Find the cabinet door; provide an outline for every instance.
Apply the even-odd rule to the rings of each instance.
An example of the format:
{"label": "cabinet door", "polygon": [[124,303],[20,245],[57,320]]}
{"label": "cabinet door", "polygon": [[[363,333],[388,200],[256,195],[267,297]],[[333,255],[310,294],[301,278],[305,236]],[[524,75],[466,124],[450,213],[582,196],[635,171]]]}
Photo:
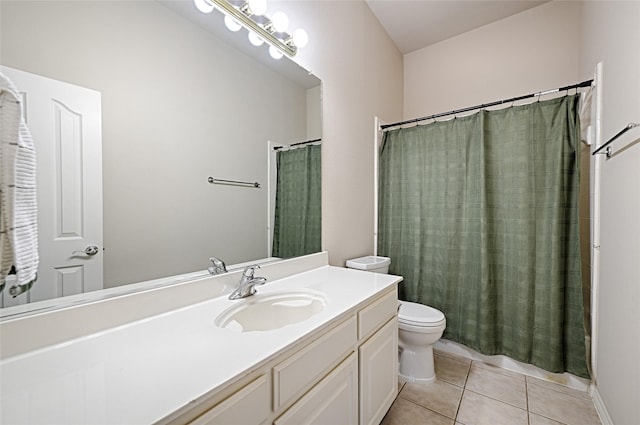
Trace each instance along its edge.
{"label": "cabinet door", "polygon": [[397,318],[393,318],[360,347],[359,352],[360,376],[360,425],[379,424],[392,404],[397,394],[398,383],[397,379],[398,363],[398,329]]}
{"label": "cabinet door", "polygon": [[265,375],[263,375],[238,391],[222,402],[203,414],[192,422],[191,425],[210,425],[214,424],[229,425],[246,425],[261,424],[266,420],[270,413],[270,407],[269,405],[270,397],[268,381]]}
{"label": "cabinet door", "polygon": [[358,413],[357,356],[354,352],[315,386],[304,396],[275,421],[275,425],[290,425],[315,424],[319,425],[332,424],[348,425],[357,423]]}
{"label": "cabinet door", "polygon": [[349,352],[354,350],[357,339],[357,327],[355,317],[352,317],[320,337],[314,342],[310,344],[277,365],[273,369],[273,401],[274,411],[284,408],[302,395],[339,363]]}

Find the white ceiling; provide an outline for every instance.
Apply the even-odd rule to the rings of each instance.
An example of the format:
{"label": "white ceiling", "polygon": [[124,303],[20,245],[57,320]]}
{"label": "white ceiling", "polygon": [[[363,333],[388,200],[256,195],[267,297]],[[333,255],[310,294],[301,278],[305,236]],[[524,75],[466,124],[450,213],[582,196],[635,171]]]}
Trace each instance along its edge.
{"label": "white ceiling", "polygon": [[516,14],[546,2],[547,1],[509,0],[488,1],[479,0],[366,0],[368,5],[399,49],[403,54],[411,52],[482,26]]}

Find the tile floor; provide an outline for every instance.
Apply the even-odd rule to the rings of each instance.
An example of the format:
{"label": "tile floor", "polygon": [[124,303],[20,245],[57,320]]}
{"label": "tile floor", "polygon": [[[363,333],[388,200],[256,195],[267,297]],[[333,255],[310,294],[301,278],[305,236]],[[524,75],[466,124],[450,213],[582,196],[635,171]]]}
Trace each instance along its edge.
{"label": "tile floor", "polygon": [[448,425],[602,425],[590,397],[587,393],[549,382],[534,378],[445,352],[436,351],[434,356],[437,379],[433,384],[423,385],[399,382],[399,395],[380,425],[411,425],[415,424]]}

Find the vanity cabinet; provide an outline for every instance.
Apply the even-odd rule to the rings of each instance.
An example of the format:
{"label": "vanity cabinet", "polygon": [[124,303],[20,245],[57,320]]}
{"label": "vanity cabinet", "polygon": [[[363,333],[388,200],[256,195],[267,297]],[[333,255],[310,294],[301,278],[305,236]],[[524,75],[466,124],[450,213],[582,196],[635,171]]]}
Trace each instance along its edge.
{"label": "vanity cabinet", "polygon": [[396,397],[398,385],[397,373],[398,351],[397,343],[398,328],[397,319],[394,317],[388,321],[385,326],[359,347],[359,371],[360,381],[359,385],[360,403],[360,425],[376,425],[380,423]]}
{"label": "vanity cabinet", "polygon": [[274,422],[275,425],[286,425],[315,424],[319,425],[330,424],[357,424],[358,412],[358,358],[354,351],[350,356],[331,372]]}
{"label": "vanity cabinet", "polygon": [[287,425],[310,424],[379,424],[394,400],[397,392],[397,291],[395,286],[372,301],[356,310],[347,313],[324,330],[273,359],[243,378],[244,386],[236,383],[232,390],[228,388],[224,398],[207,411],[192,421],[193,425],[216,424],[262,424]]}
{"label": "vanity cabinet", "polygon": [[356,323],[356,317],[351,317],[293,355],[276,365],[273,369],[273,397],[274,411],[278,412],[281,408],[288,405],[318,382],[350,352],[353,352],[357,340]]}
{"label": "vanity cabinet", "polygon": [[262,375],[202,415],[192,422],[193,425],[234,424],[264,424],[271,412],[269,404],[270,399],[269,382],[266,375]]}
{"label": "vanity cabinet", "polygon": [[380,423],[393,402],[397,394],[398,348],[398,328],[397,319],[398,303],[396,290],[381,297],[358,312],[359,354],[359,401],[359,421],[360,425],[376,425]]}
{"label": "vanity cabinet", "polygon": [[[141,423],[159,425],[211,424],[240,425],[334,424],[345,425],[374,424],[380,421],[392,402],[397,379],[397,286],[402,277],[329,266],[327,253],[321,253],[266,265],[263,271],[272,280],[259,291],[264,295],[236,302],[218,293],[221,285],[229,288],[237,282],[240,272],[208,277],[62,309],[56,309],[0,322],[3,343],[0,358],[3,394],[0,400],[1,423]],[[284,322],[272,323],[269,331],[246,331],[242,328],[219,326],[231,310],[244,310],[255,323],[264,319],[287,318]],[[51,393],[50,388],[65,388],[56,394],[56,403],[41,395]],[[304,293],[308,304],[287,295]],[[142,305],[142,311],[123,315],[119,313],[137,310],[128,307]],[[158,395],[153,397],[131,397],[133,393]],[[77,394],[91,396],[79,404]]]}

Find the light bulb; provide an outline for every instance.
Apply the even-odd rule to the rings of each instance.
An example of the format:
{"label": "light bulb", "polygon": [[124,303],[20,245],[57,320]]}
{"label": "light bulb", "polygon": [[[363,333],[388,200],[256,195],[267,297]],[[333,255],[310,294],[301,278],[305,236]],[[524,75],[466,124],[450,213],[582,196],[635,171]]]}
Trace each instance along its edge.
{"label": "light bulb", "polygon": [[306,31],[304,29],[300,28],[295,30],[292,35],[293,41],[295,45],[299,48],[301,48],[305,47],[308,43],[308,35]]}
{"label": "light bulb", "polygon": [[262,15],[266,12],[267,6],[267,1],[265,0],[249,0],[248,2],[251,12],[255,15]]}
{"label": "light bulb", "polygon": [[248,34],[248,38],[251,44],[255,46],[261,46],[264,42],[264,40],[256,34],[254,32],[250,31]]}
{"label": "light bulb", "polygon": [[198,10],[203,13],[209,13],[213,11],[214,7],[214,6],[210,1],[206,0],[194,0],[194,3]]}
{"label": "light bulb", "polygon": [[273,28],[274,26],[275,31],[280,32],[286,32],[288,28],[289,22],[289,20],[287,16],[284,12],[278,11],[279,12],[275,12],[272,18]]}
{"label": "light bulb", "polygon": [[269,48],[269,52],[272,58],[277,60],[278,59],[282,58],[283,54],[280,50],[273,46],[270,46]]}
{"label": "light bulb", "polygon": [[230,31],[235,32],[241,29],[241,25],[238,21],[227,15],[226,15],[224,19],[224,22],[226,26]]}

